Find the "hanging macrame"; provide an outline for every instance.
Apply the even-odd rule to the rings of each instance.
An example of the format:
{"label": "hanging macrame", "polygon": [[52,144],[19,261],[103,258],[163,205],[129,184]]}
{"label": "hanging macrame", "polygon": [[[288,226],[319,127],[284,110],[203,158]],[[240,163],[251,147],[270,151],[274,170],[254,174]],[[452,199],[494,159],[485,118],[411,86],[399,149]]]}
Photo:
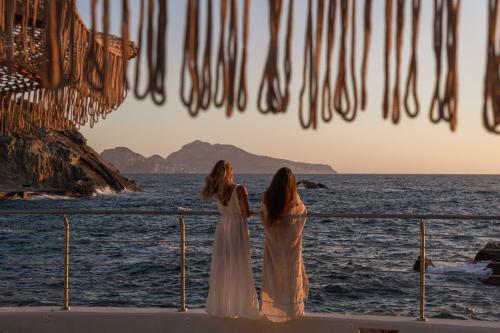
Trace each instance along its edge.
{"label": "hanging macrame", "polygon": [[[78,14],[74,0],[0,0],[0,132],[28,126],[64,128],[68,126],[88,124],[92,125],[121,104],[129,87],[139,99],[150,98],[156,104],[166,104],[168,4],[166,0],[139,0],[139,13],[131,13],[128,0],[122,0],[121,38],[110,35],[110,0],[91,0],[91,29],[87,29]],[[367,77],[372,29],[372,0],[307,0],[302,86],[299,92],[299,119],[303,128],[317,128],[320,119],[327,123],[336,115],[347,121],[355,120],[359,109],[366,110],[368,105]],[[250,0],[187,0],[186,24],[181,71],[180,99],[193,117],[212,107],[224,108],[227,116],[231,116],[235,108],[243,112],[249,104],[246,69],[249,49]],[[385,0],[384,78],[382,114],[397,124],[405,113],[409,117],[418,116],[421,107],[417,89],[418,64],[417,57],[421,7],[421,0]],[[282,113],[288,109],[293,96],[290,85],[292,74],[292,43],[294,20],[294,0],[267,0],[269,36],[267,54],[256,92],[257,109],[263,113]],[[453,131],[457,128],[458,102],[458,51],[460,0],[433,0],[433,49],[435,61],[434,85],[429,111],[430,120],[434,123],[445,121]],[[484,81],[483,122],[488,131],[500,134],[500,90],[498,24],[498,0],[488,0],[488,41]],[[357,2],[362,4],[362,42],[361,67],[356,68]],[[404,70],[402,56],[405,43],[404,31],[411,31],[408,68]],[[138,16],[137,34],[138,50],[129,41],[132,15]],[[127,63],[138,52],[132,85],[127,78]],[[412,20],[404,20],[408,2]],[[214,19],[215,4],[219,10],[218,23]],[[102,26],[103,33],[97,33],[97,25]],[[202,16],[206,18],[202,27]]]}
{"label": "hanging macrame", "polygon": [[292,61],[291,52],[293,32],[293,14],[294,0],[289,0],[287,7],[284,53],[283,61],[281,63],[279,54],[280,44],[279,40],[280,32],[281,20],[284,9],[283,0],[268,0],[268,8],[269,42],[266,60],[258,91],[257,104],[258,110],[263,113],[280,113],[286,111],[290,101],[290,86],[292,71]]}
{"label": "hanging macrame", "polygon": [[[436,123],[442,121],[448,122],[452,131],[456,130],[457,122],[458,100],[458,24],[460,8],[460,0],[434,0],[433,36],[434,38],[434,51],[436,67],[435,84],[433,95],[431,101],[429,114],[431,122]],[[444,90],[441,83],[443,72],[443,63],[442,58],[443,40],[445,44],[445,56],[447,66],[444,81]],[[444,19],[446,15],[446,22]]]}
{"label": "hanging macrame", "polygon": [[[327,29],[325,61],[326,66],[321,93],[321,118],[328,123],[333,117],[334,111],[346,121],[353,121],[357,115],[358,107],[358,83],[356,67],[356,2],[347,0],[329,0],[326,24]],[[319,99],[321,68],[321,49],[325,1],[319,1],[315,2],[309,1],[307,14],[302,87],[299,102],[299,119],[303,128],[317,128],[318,122]],[[365,2],[364,20],[369,24],[365,25],[361,83],[365,106],[366,106],[366,83],[368,60],[367,59],[371,33],[371,1],[369,0]],[[339,54],[337,66],[337,76],[333,85],[331,80],[332,57],[334,50],[334,44],[337,6],[339,9],[340,28],[339,41]],[[303,102],[306,88],[308,92],[307,103]],[[314,11],[313,2],[317,5]],[[317,17],[313,19],[313,11]]]}
{"label": "hanging macrame", "polygon": [[500,54],[498,36],[500,8],[498,0],[488,0],[488,33],[487,56],[484,84],[483,118],[484,125],[488,131],[498,134],[500,134]]}
{"label": "hanging macrame", "polygon": [[[167,52],[167,0],[148,0],[147,15],[145,15],[145,0],[140,0],[140,5],[138,31],[137,37],[139,52],[135,63],[134,94],[136,98],[143,99],[150,95],[153,102],[158,105],[163,105],[166,101],[166,88],[165,84],[167,68],[166,56]],[[146,74],[144,79],[145,83],[144,91],[140,92],[141,79],[141,75],[143,68],[143,63],[141,55],[146,56]],[[128,19],[128,9],[127,14],[123,16],[122,25],[124,30]],[[146,20],[147,21],[146,32],[143,32]],[[128,1],[124,0],[126,7],[128,7]],[[146,41],[144,41],[144,35],[146,35]]]}
{"label": "hanging macrame", "polygon": [[[197,116],[200,110],[207,110],[211,105],[212,100],[215,107],[225,107],[227,116],[231,116],[235,107],[240,111],[244,111],[248,101],[246,66],[247,68],[247,49],[249,33],[249,22],[250,0],[244,0],[242,13],[243,29],[241,40],[241,49],[239,45],[239,13],[237,0],[220,0],[220,7],[219,42],[215,65],[215,75],[212,74],[212,45],[213,7],[212,0],[187,0],[185,36],[181,72],[180,97],[182,102],[187,108],[191,116]],[[203,8],[200,4],[206,4],[205,42],[201,43],[199,27]],[[201,50],[204,44],[203,56],[199,58],[199,50]],[[216,82],[211,82],[213,77]]]}
{"label": "hanging macrame", "polygon": [[[313,23],[313,0],[308,0],[305,46],[303,57],[304,61],[303,70],[303,81],[299,101],[299,117],[301,125],[305,128],[311,127],[316,128],[317,124],[318,94],[318,86],[320,71],[321,50],[323,26],[324,4],[325,0],[320,0],[314,1],[316,5],[316,19]],[[307,105],[309,113],[308,119],[305,121],[304,108],[304,96],[307,87],[308,92]]]}
{"label": "hanging macrame", "polygon": [[[133,44],[123,45],[120,39],[106,33],[102,34],[88,30],[79,16],[74,0],[63,1],[51,0],[35,0],[29,1],[0,0],[1,17],[0,26],[0,121],[0,131],[4,132],[31,127],[48,127],[60,129],[89,123],[91,126],[121,104],[126,96],[125,69],[124,62],[135,55],[136,50]],[[109,10],[108,1],[104,0],[103,11],[106,15]],[[104,14],[103,18],[106,29],[108,17]],[[122,53],[124,49],[128,50],[125,59]],[[95,13],[95,2],[93,6]]]}

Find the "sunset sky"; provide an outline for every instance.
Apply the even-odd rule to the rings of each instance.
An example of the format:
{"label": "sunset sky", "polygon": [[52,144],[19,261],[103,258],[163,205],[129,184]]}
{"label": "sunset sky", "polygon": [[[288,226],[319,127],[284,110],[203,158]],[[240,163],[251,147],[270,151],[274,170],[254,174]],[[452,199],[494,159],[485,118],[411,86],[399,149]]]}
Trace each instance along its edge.
{"label": "sunset sky", "polygon": [[[304,30],[307,0],[295,0],[295,20],[293,46],[292,102],[287,113],[279,115],[263,115],[255,108],[257,89],[267,50],[268,35],[267,14],[267,1],[256,0],[252,2],[248,71],[250,100],[246,113],[236,113],[229,120],[225,115],[225,110],[214,108],[193,120],[180,103],[178,94],[186,1],[169,1],[168,70],[168,103],[159,107],[148,101],[136,101],[131,93],[124,104],[93,128],[82,128],[90,145],[98,151],[118,146],[125,146],[146,156],[157,154],[165,156],[196,139],[216,143],[233,144],[253,153],[299,161],[329,164],[341,173],[500,173],[500,137],[488,133],[483,129],[481,119],[483,80],[485,64],[487,0],[462,0],[459,48],[460,90],[459,121],[457,131],[452,134],[447,123],[431,124],[428,119],[430,95],[434,85],[434,60],[432,50],[432,0],[423,0],[419,45],[419,92],[422,109],[418,118],[410,119],[404,115],[399,125],[395,126],[389,120],[383,120],[381,107],[383,79],[383,64],[384,0],[375,0],[373,10],[373,30],[368,77],[368,108],[352,123],[347,123],[337,116],[329,123],[319,122],[318,130],[304,130],[300,127],[297,109],[303,59]],[[357,61],[361,62],[362,38],[361,21],[362,1],[358,1],[358,32]],[[407,28],[405,32],[405,45],[402,75],[406,79],[410,32]],[[89,23],[89,0],[78,0],[82,16]],[[116,33],[121,15],[118,1],[111,1],[118,15],[112,18]],[[410,2],[407,0],[406,27],[410,27]],[[137,34],[133,23],[132,37]],[[132,7],[137,16],[136,5]],[[218,24],[214,32],[218,34]]]}

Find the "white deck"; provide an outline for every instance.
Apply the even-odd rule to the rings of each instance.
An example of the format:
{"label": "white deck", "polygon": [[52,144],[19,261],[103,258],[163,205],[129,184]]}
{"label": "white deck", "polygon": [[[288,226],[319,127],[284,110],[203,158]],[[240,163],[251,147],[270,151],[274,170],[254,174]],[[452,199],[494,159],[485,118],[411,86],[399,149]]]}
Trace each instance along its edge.
{"label": "white deck", "polygon": [[191,310],[186,313],[180,313],[175,309],[147,308],[75,307],[68,311],[64,311],[54,307],[10,307],[0,309],[0,333],[110,333],[114,332],[127,333],[131,332],[150,333],[163,333],[167,332],[184,333],[246,333],[283,332],[292,333],[296,332],[305,333],[358,333],[360,328],[394,330],[400,333],[436,333],[440,332],[465,333],[500,333],[500,323],[469,320],[465,321],[457,320],[433,319],[423,322],[410,318],[383,316],[350,315],[334,314],[309,314],[300,319],[283,324],[273,324],[264,319],[256,320],[234,319],[220,319],[207,316],[202,310]]}

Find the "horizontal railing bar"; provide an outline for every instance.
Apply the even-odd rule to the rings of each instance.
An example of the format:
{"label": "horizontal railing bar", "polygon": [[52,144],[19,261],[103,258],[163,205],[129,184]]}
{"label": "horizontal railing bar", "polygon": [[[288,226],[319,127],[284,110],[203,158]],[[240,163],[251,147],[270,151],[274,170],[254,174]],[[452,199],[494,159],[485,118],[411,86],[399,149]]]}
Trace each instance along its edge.
{"label": "horizontal railing bar", "polygon": [[[114,252],[100,251],[96,251],[98,252],[78,253],[80,252],[72,253],[71,256],[78,257],[84,257],[88,256],[90,257],[96,255],[94,256],[113,255],[164,255],[165,253],[161,251],[153,252],[141,252],[143,253],[137,252]],[[125,248],[124,251],[126,250]]]}
{"label": "horizontal railing bar", "polygon": [[[84,271],[93,271],[94,268],[106,266],[115,266],[124,265],[123,263],[119,262],[114,262],[110,261],[95,263],[87,263],[79,261],[75,262],[72,263],[75,265],[80,267],[78,267],[73,269],[73,272]],[[138,265],[143,264],[154,264],[168,268],[171,267],[175,267],[174,265],[169,262],[154,262],[156,263],[148,262],[140,262],[136,264]],[[118,275],[126,275],[130,272],[122,272],[120,273],[115,273]],[[95,276],[96,275],[100,274],[98,272],[94,272]],[[105,273],[100,273],[103,274]]]}
{"label": "horizontal railing bar", "polygon": [[[442,246],[437,246],[427,245],[427,249],[430,250],[459,250],[470,251],[476,253],[477,253],[478,249],[474,249],[469,247],[462,247]],[[492,252],[496,251],[500,251],[500,249],[484,249],[482,250],[488,251],[492,251]]]}
{"label": "horizontal railing bar", "polygon": [[[362,291],[364,292],[354,291],[345,291],[339,292],[325,291],[323,290],[320,292],[325,293],[337,295],[345,295],[356,296],[360,297],[361,296],[365,297],[372,296],[378,294],[378,292],[370,292]],[[400,298],[397,300],[413,300],[413,296],[414,296],[418,294],[418,292],[413,292],[415,293],[405,293],[408,297],[404,298]],[[385,290],[387,293],[387,290],[378,288],[380,289],[377,290]],[[319,288],[317,289],[321,289],[323,288]]]}
{"label": "horizontal railing bar", "polygon": [[431,240],[434,237],[440,237],[447,238],[458,237],[477,238],[500,238],[500,235],[496,234],[488,235],[476,235],[472,234],[468,235],[464,234],[444,234],[438,233],[438,234],[430,232],[429,231],[428,236]]}
{"label": "horizontal railing bar", "polygon": [[369,258],[361,256],[329,256],[329,258],[336,259],[360,259],[370,261],[408,261],[408,258]]}
{"label": "horizontal railing bar", "polygon": [[[469,286],[451,285],[439,285],[427,284],[427,287],[434,287],[447,288],[464,289],[477,289],[477,286]],[[492,287],[494,287],[493,285]]]}
{"label": "horizontal railing bar", "polygon": [[[386,232],[385,233],[381,232],[363,232],[363,236],[386,236],[386,238],[388,238],[394,236],[408,236],[408,231],[404,232],[400,232],[396,233]],[[350,231],[348,232],[335,230],[335,235],[348,235],[352,236],[353,232],[354,231]]]}
{"label": "horizontal railing bar", "polygon": [[95,239],[87,240],[81,239],[77,239],[73,241],[73,244],[92,243],[157,243],[174,242],[167,240],[163,239],[141,240],[119,240]]}
{"label": "horizontal railing bar", "polygon": [[[384,248],[399,249],[403,249],[407,251],[408,249],[413,247],[414,250],[418,250],[419,243],[415,243],[413,244],[401,244],[389,246],[386,244],[372,244],[368,247],[373,248]],[[359,246],[366,246],[366,243],[354,242],[350,242],[347,240],[339,241],[335,239],[331,240],[331,245],[336,246],[340,246],[344,247],[342,249],[348,250],[351,251],[353,247],[359,248]],[[390,240],[393,241],[399,241],[397,240]],[[453,249],[455,248],[450,248]],[[335,252],[337,251],[332,251]]]}
{"label": "horizontal railing bar", "polygon": [[[5,210],[0,212],[0,216],[17,215],[140,215],[144,216],[148,215],[157,216],[176,216],[180,215],[189,216],[218,216],[221,214],[217,211],[173,210]],[[424,214],[380,213],[351,213],[329,212],[309,212],[305,215],[309,217],[320,218],[348,218],[371,219],[406,219],[429,220],[500,220],[500,215],[478,215],[440,214]],[[259,212],[253,212],[252,216],[259,216]]]}
{"label": "horizontal railing bar", "polygon": [[[455,237],[478,238],[500,238],[500,234],[485,235],[463,234],[449,234],[435,233],[429,232],[427,236],[431,240],[435,237],[451,238]],[[51,228],[47,228],[41,229],[42,228],[24,229],[13,229],[6,231],[0,230],[0,234],[1,232],[18,233],[24,233],[47,232],[59,232],[59,229],[56,225]],[[387,233],[377,232],[368,232],[362,234],[365,236],[386,236],[387,238],[390,236],[408,236],[408,233],[404,233],[400,232],[395,233],[385,232]],[[92,231],[93,226],[88,226],[88,228],[71,228],[71,231]],[[352,233],[346,232],[336,232],[336,235],[352,235]],[[116,232],[110,229],[109,232]],[[102,229],[105,231],[108,229]],[[1,211],[0,215],[2,215]]]}

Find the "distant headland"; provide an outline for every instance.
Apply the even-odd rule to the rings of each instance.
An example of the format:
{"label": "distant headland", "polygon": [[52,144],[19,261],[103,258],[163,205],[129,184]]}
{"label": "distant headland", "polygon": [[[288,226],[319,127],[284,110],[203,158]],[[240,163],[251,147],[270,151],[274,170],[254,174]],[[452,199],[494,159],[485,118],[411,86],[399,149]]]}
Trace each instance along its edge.
{"label": "distant headland", "polygon": [[337,173],[330,165],[324,164],[315,164],[299,162],[253,154],[246,151],[233,145],[223,144],[212,144],[197,140],[181,147],[181,149],[164,158],[159,155],[153,155],[149,157],[144,156],[124,147],[119,147],[105,150],[100,154],[103,158],[111,163],[123,173],[208,173],[211,169],[216,161],[223,159],[229,160],[233,166],[235,173],[252,174],[264,174],[273,173],[281,167],[286,166],[293,170],[294,173],[301,174],[333,174]]}

